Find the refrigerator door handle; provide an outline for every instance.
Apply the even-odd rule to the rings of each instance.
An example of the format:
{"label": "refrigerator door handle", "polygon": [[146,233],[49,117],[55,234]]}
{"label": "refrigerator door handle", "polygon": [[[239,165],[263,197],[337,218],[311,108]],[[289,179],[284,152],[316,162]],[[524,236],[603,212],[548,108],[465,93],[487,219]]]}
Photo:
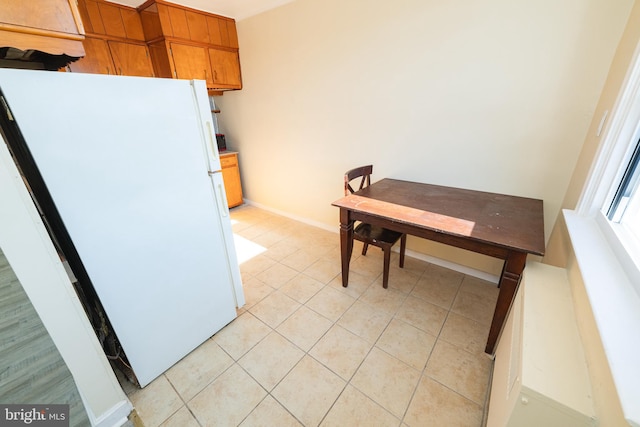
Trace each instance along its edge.
{"label": "refrigerator door handle", "polygon": [[215,146],[214,143],[216,140],[213,130],[212,124],[210,121],[206,121],[206,125],[208,132],[209,138],[209,142],[211,153],[215,159],[217,151],[217,142]]}
{"label": "refrigerator door handle", "polygon": [[222,183],[216,181],[217,191],[215,191],[217,196],[216,198],[219,210],[219,211],[223,217],[227,217],[229,214],[228,206],[227,205],[225,195],[225,190]]}

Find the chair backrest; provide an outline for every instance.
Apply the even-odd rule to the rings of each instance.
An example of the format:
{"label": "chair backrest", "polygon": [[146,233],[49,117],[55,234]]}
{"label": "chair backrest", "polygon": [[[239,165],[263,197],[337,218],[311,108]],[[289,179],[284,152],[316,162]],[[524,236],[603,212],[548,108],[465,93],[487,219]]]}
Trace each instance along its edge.
{"label": "chair backrest", "polygon": [[[372,173],[373,167],[372,165],[368,165],[355,168],[350,170],[345,173],[344,178],[344,188],[345,196],[360,190],[370,185],[370,177]],[[361,178],[359,185],[357,190],[354,190],[350,183],[357,178]]]}

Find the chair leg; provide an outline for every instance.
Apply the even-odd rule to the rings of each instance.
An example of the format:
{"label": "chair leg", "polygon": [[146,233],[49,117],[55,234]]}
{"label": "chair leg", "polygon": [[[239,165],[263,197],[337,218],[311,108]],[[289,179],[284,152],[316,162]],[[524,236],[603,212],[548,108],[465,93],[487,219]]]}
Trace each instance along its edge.
{"label": "chair leg", "polygon": [[384,253],[384,257],[383,278],[383,288],[387,289],[388,285],[389,273],[390,264],[391,248],[385,248],[383,249]]}
{"label": "chair leg", "polygon": [[399,263],[399,267],[402,268],[404,267],[405,252],[406,246],[406,234],[405,234],[401,236],[400,252]]}
{"label": "chair leg", "polygon": [[363,246],[362,255],[366,255],[368,248],[368,243],[363,243]]}

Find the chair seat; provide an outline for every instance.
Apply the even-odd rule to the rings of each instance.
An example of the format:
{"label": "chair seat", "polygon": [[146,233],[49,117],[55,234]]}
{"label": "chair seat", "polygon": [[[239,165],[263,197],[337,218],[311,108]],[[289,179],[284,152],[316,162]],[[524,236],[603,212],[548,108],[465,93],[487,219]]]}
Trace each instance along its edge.
{"label": "chair seat", "polygon": [[[382,249],[384,254],[383,273],[383,288],[388,288],[390,258],[392,246],[400,239],[400,246],[399,267],[403,269],[405,256],[406,242],[407,238],[405,234],[366,223],[360,223],[354,227],[353,240],[357,240],[363,242],[362,255],[366,256],[369,245],[377,246]],[[344,176],[344,192],[345,196],[356,192],[362,190],[370,185],[370,179],[373,169],[373,165],[366,165],[347,171]],[[352,187],[350,183],[358,178],[361,178],[359,186]],[[343,286],[348,286],[344,282]]]}
{"label": "chair seat", "polygon": [[402,237],[402,233],[390,230],[377,226],[366,223],[359,223],[354,230],[354,238],[358,240],[368,242],[375,245],[379,244],[392,246]]}

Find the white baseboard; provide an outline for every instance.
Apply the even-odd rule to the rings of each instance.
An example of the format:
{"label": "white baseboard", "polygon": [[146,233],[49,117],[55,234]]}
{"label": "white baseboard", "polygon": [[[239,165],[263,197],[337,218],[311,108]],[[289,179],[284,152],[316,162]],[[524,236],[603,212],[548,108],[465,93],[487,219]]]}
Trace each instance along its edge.
{"label": "white baseboard", "polygon": [[[433,264],[474,277],[493,283],[497,285],[499,281],[499,276],[475,269],[459,264],[421,253],[409,250],[406,250],[406,255]],[[398,250],[396,247],[394,250]]]}
{"label": "white baseboard", "polygon": [[122,427],[128,420],[129,415],[133,409],[131,402],[127,399],[121,401],[103,413],[99,415],[92,414],[86,403],[85,406],[92,427]]}

